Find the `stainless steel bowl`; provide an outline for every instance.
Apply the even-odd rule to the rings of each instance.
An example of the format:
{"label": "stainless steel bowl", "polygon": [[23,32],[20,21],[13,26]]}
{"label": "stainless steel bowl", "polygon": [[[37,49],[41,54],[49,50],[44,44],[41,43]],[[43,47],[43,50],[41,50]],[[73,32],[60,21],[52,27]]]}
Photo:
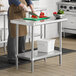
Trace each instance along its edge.
{"label": "stainless steel bowl", "polygon": [[58,19],[65,17],[64,16],[64,14],[53,14],[57,20]]}

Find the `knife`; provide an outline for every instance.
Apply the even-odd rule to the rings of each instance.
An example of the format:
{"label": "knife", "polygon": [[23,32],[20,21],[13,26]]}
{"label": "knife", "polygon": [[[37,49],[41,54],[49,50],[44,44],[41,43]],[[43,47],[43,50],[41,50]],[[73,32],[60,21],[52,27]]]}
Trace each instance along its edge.
{"label": "knife", "polygon": [[29,12],[29,14],[34,15],[38,17],[40,17],[36,14],[31,12]]}

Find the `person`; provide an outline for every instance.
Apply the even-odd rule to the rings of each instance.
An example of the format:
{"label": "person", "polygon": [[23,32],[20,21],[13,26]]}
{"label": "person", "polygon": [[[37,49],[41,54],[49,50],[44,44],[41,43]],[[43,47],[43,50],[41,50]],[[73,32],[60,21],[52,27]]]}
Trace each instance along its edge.
{"label": "person", "polygon": [[[10,20],[24,18],[26,17],[26,13],[24,12],[28,12],[28,10],[27,6],[29,6],[32,12],[34,13],[34,10],[32,5],[32,1],[30,0],[9,0],[9,4],[8,17],[8,29],[9,33],[8,38],[7,49],[8,59],[9,63],[15,63],[15,59],[16,45],[16,25],[15,24],[11,24],[10,21]],[[25,26],[19,25],[19,41],[18,39],[19,43],[19,48],[18,46],[19,50],[19,53],[23,53],[25,49],[25,43],[27,32],[27,27]]]}

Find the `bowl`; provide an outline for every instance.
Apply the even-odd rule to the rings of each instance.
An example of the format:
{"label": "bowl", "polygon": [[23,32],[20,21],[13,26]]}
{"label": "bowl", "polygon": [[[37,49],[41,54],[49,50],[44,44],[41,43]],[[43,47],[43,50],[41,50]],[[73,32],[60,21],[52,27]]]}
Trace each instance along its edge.
{"label": "bowl", "polygon": [[64,14],[52,14],[54,15],[56,19],[60,19],[64,17]]}

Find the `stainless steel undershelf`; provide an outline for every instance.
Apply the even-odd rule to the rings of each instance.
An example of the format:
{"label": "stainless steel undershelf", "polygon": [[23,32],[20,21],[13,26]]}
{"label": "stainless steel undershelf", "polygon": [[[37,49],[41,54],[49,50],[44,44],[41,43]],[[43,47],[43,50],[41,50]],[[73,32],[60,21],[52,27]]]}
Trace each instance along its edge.
{"label": "stainless steel undershelf", "polygon": [[[33,61],[34,60],[38,60],[50,57],[62,54],[60,51],[55,50],[52,52],[48,53],[38,52],[38,55],[34,55]],[[31,59],[31,51],[29,51],[24,53],[18,54],[19,59],[20,58],[27,59],[31,61],[32,57]],[[39,50],[34,50],[37,51]]]}

